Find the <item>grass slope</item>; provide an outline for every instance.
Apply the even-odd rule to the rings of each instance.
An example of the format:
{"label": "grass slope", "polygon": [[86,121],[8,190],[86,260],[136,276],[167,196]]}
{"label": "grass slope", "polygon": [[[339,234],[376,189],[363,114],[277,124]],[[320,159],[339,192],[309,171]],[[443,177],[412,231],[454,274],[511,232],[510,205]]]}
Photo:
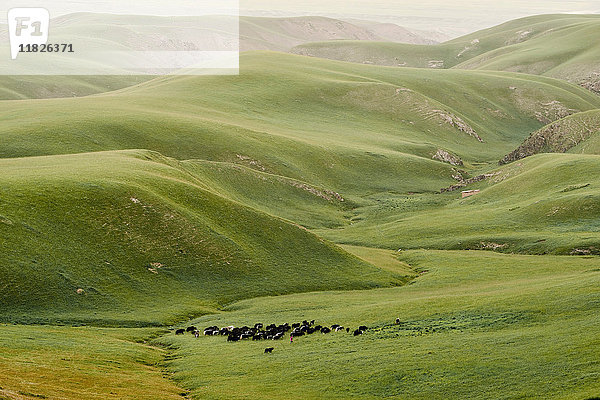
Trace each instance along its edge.
{"label": "grass slope", "polygon": [[525,253],[596,254],[600,251],[599,229],[600,213],[599,207],[600,183],[597,178],[600,171],[600,157],[596,155],[556,154],[544,154],[530,157],[490,172],[486,180],[469,185],[467,189],[482,189],[480,194],[464,199],[460,199],[460,191],[434,195],[392,196],[377,196],[375,204],[357,209],[353,225],[339,229],[318,231],[326,237],[340,243],[393,248],[491,249],[500,251]]}
{"label": "grass slope", "polygon": [[0,100],[16,100],[71,97],[79,97],[121,89],[127,87],[149,80],[149,77],[137,76],[0,76]]}
{"label": "grass slope", "polygon": [[600,137],[600,110],[592,110],[592,111],[575,114],[557,121],[533,133],[516,149],[504,157],[499,162],[503,164],[524,158],[539,153],[563,153],[567,152],[589,154],[600,154],[600,149],[599,145]]}
{"label": "grass slope", "polygon": [[600,45],[589,38],[598,36],[600,29],[600,18],[596,15],[542,15],[515,20],[489,29],[479,31],[438,45],[428,46],[376,42],[366,43],[354,41],[327,41],[300,45],[293,49],[293,53],[354,62],[394,66],[403,66],[425,68],[451,68],[496,70],[520,72],[548,76],[567,80],[593,90],[600,91],[600,81],[598,77],[598,58],[600,54]]}
{"label": "grass slope", "polygon": [[165,330],[147,329],[110,329],[74,327],[0,325],[0,399],[73,399],[154,400],[158,399],[171,400],[181,399],[185,391],[163,376],[164,359],[167,355],[166,351],[158,347],[145,344],[145,340],[164,334]]}
{"label": "grass slope", "polygon": [[[402,254],[400,259],[426,272],[411,285],[400,288],[363,291],[312,293],[249,300],[234,304],[224,312],[192,321],[199,327],[233,324],[237,326],[259,322],[278,323],[316,319],[316,323],[329,324],[336,323],[355,328],[363,323],[371,328],[364,335],[356,337],[346,333],[317,334],[274,343],[252,342],[227,343],[223,337],[166,336],[159,341],[177,347],[177,357],[168,364],[177,382],[192,391],[190,396],[195,399],[289,398],[370,399],[389,397],[401,399],[494,398],[584,399],[599,395],[598,361],[596,356],[599,302],[597,287],[600,282],[598,258],[505,255],[488,252],[409,251]],[[274,345],[273,354],[264,355],[263,348]],[[396,317],[401,319],[401,326],[393,325]]]}
{"label": "grass slope", "polygon": [[600,17],[596,15],[558,15],[539,19],[540,23],[534,23],[521,29],[520,34],[523,39],[477,56],[458,64],[455,68],[497,70],[512,71],[543,75],[567,80],[598,92],[600,92],[600,80],[598,74],[598,59],[600,55],[600,45],[588,38],[599,36],[600,30]]}
{"label": "grass slope", "polygon": [[[175,161],[147,151],[130,151],[2,160],[0,182],[0,275],[2,279],[0,318],[4,321],[43,322],[61,321],[116,325],[162,325],[174,320],[209,311],[241,298],[316,290],[363,288],[401,284],[403,278],[378,269],[296,225],[221,196],[214,192],[200,174],[192,174]],[[281,195],[290,194],[286,184],[281,184]],[[329,201],[322,199],[323,212],[330,208]],[[304,194],[304,189],[296,188],[298,198]]]}
{"label": "grass slope", "polygon": [[[369,193],[385,191],[433,191],[452,183],[453,167],[431,159],[440,148],[455,153],[467,162],[493,162],[518,146],[531,132],[569,113],[600,108],[600,99],[584,90],[556,80],[495,72],[431,71],[364,66],[272,53],[248,53],[242,57],[243,75],[234,77],[188,77],[160,78],[130,89],[78,99],[33,100],[1,103],[0,156],[5,158],[138,148],[150,149],[181,160],[192,159],[239,163],[261,171],[289,177],[340,193],[351,199]],[[31,110],[35,110],[35,118],[29,118]]]}

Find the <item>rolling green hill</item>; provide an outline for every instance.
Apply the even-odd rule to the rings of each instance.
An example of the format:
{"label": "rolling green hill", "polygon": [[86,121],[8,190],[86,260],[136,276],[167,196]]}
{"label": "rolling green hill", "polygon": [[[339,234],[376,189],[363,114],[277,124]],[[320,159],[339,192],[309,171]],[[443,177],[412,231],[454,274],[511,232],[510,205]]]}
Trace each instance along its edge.
{"label": "rolling green hill", "polygon": [[[210,187],[210,179],[204,181],[199,169],[192,173],[175,161],[147,151],[130,151],[2,160],[0,182],[0,274],[2,282],[0,317],[3,321],[39,322],[58,321],[78,321],[99,324],[162,324],[175,319],[209,311],[236,299],[312,290],[362,288],[402,283],[402,277],[379,270],[296,225],[216,194]],[[273,193],[282,188],[278,195],[304,196],[305,189],[291,186],[288,182],[271,185]],[[308,205],[334,208],[327,199],[318,199]]]}
{"label": "rolling green hill", "polygon": [[[432,159],[439,150],[450,152],[467,162],[494,162],[518,146],[530,133],[555,120],[572,113],[600,108],[600,99],[587,91],[557,80],[506,73],[457,71],[430,71],[365,66],[273,53],[246,53],[242,58],[244,74],[233,77],[175,77],[159,78],[135,87],[105,94],[75,99],[36,100],[1,103],[0,156],[6,158],[96,151],[146,148],[180,160],[199,159],[242,164],[261,171],[288,177],[340,193],[351,201],[367,193],[394,191],[405,192],[436,191],[453,182],[454,166]],[[23,117],[35,108],[35,118]]]}
{"label": "rolling green hill", "polygon": [[[346,57],[353,52],[364,61],[418,66],[422,68],[376,66],[269,52],[243,53],[240,76],[164,76],[129,86],[118,78],[61,78],[51,86],[43,79],[0,78],[0,99],[0,111],[0,398],[136,399],[169,398],[212,399],[281,398],[373,399],[522,398],[590,399],[600,395],[597,370],[600,232],[600,96],[559,78],[487,69],[500,67],[576,80],[590,71],[596,47],[584,38],[596,32],[597,16],[541,16],[515,21],[437,46],[413,46],[340,42],[306,46]],[[304,319],[354,328],[366,324],[370,329],[355,337],[351,331],[298,337],[281,341],[228,343],[224,337],[177,335],[171,331],[194,323],[199,327],[297,322]],[[544,71],[537,57],[546,55],[554,67]],[[67,96],[98,93],[78,98],[33,99],[29,97]],[[463,189],[480,189],[475,196],[460,198]],[[531,69],[513,66],[529,58]],[[398,59],[398,48],[412,59]]]}
{"label": "rolling green hill", "polygon": [[590,38],[598,37],[600,30],[600,17],[596,15],[542,15],[515,20],[492,28],[477,32],[434,46],[350,41],[335,41],[311,43],[297,46],[293,51],[298,54],[355,62],[394,66],[403,66],[425,68],[447,68],[495,70],[521,72],[564,79],[595,91],[600,91],[600,79],[598,75],[598,59],[600,55],[600,44]]}
{"label": "rolling green hill", "polygon": [[549,253],[562,254],[600,254],[600,211],[598,207],[600,192],[600,156],[571,154],[543,154],[530,157],[489,172],[484,180],[468,185],[463,189],[480,189],[481,193],[461,200],[460,192],[452,192],[435,195],[423,195],[401,196],[379,195],[375,204],[357,209],[353,225],[333,230],[319,230],[322,235],[337,242],[367,246],[377,246],[392,248],[472,249],[541,254]]}
{"label": "rolling green hill", "polygon": [[563,153],[567,152],[589,154],[600,154],[599,140],[600,126],[600,110],[594,110],[588,112],[578,113],[555,122],[533,133],[516,149],[501,159],[499,164],[504,164],[536,154],[541,153]]}
{"label": "rolling green hill", "polygon": [[127,87],[149,80],[151,77],[137,76],[33,76],[0,76],[0,100],[16,100],[50,98],[79,97],[121,89]]}

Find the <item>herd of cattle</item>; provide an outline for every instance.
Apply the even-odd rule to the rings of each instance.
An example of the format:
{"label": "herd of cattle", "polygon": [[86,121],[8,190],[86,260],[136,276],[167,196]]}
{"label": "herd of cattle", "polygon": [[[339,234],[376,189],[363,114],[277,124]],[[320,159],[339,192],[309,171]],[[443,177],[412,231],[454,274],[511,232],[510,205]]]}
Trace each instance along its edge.
{"label": "herd of cattle", "polygon": [[[245,326],[241,327],[228,326],[220,328],[217,326],[211,326],[203,330],[204,336],[227,336],[227,341],[232,342],[236,342],[242,340],[280,340],[289,332],[291,341],[293,337],[299,337],[316,333],[327,334],[334,331],[350,333],[350,328],[345,328],[339,324],[335,324],[328,326],[315,325],[315,320],[309,321],[304,320],[300,323],[287,324],[287,323],[279,325],[271,324],[265,327],[262,323],[257,323],[252,327]],[[200,331],[194,326],[190,326],[186,329],[179,329],[175,331],[176,336],[187,332],[192,334],[196,337],[200,337]],[[367,330],[367,326],[361,326],[353,331],[353,335],[356,336],[360,335]]]}

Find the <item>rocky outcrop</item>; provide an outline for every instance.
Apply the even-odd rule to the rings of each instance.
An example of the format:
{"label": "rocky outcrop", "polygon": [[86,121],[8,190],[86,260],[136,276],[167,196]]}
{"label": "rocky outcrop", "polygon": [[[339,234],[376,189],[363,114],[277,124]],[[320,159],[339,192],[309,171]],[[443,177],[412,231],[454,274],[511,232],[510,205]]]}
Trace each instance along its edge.
{"label": "rocky outcrop", "polygon": [[436,153],[432,157],[433,159],[448,163],[455,166],[463,166],[463,161],[457,156],[448,152],[448,151],[442,149],[438,149]]}
{"label": "rocky outcrop", "polygon": [[582,87],[591,91],[595,93],[600,94],[600,73],[596,72],[594,73],[593,73],[588,77],[583,80],[579,83]]}
{"label": "rocky outcrop", "polygon": [[475,131],[475,130],[459,117],[446,111],[435,109],[428,112],[429,116],[436,117],[444,123],[448,124],[456,128],[460,131],[466,133],[471,136],[478,140],[479,142],[483,142],[483,140]]}
{"label": "rocky outcrop", "polygon": [[461,189],[470,184],[471,184],[485,180],[492,177],[496,175],[498,173],[487,173],[489,174],[484,174],[476,176],[475,177],[460,181],[458,184],[452,185],[446,188],[441,189],[440,192],[442,193],[455,191]]}

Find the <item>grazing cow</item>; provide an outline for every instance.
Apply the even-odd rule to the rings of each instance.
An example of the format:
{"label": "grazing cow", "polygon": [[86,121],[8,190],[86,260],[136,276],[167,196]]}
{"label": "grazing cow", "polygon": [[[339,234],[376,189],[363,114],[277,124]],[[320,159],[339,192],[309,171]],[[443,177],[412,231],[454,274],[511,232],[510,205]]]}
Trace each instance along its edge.
{"label": "grazing cow", "polygon": [[338,324],[334,324],[330,327],[332,328],[330,329],[337,330],[338,326],[339,327],[341,326]]}
{"label": "grazing cow", "polygon": [[254,326],[255,329],[261,329],[263,328],[263,324],[261,323],[256,323]]}
{"label": "grazing cow", "polygon": [[346,328],[346,332],[348,333],[350,329],[351,328]]}
{"label": "grazing cow", "polygon": [[270,353],[272,353],[274,349],[273,347],[268,347],[270,348],[265,348],[264,352],[265,354]]}
{"label": "grazing cow", "polygon": [[321,333],[326,334],[331,332],[332,331],[328,328],[326,327],[322,327],[324,328],[321,328]]}
{"label": "grazing cow", "polygon": [[315,320],[311,320],[310,323],[310,325],[314,325]]}
{"label": "grazing cow", "polygon": [[185,330],[183,329],[177,329],[175,333],[177,335],[183,335],[185,332]]}
{"label": "grazing cow", "polygon": [[355,336],[361,335],[364,332],[359,329],[358,329],[354,331],[353,334]]}
{"label": "grazing cow", "polygon": [[336,332],[344,330],[344,327],[340,326],[339,326],[336,328],[335,329]]}
{"label": "grazing cow", "polygon": [[368,329],[367,326],[360,326],[358,329],[362,331],[366,331]]}
{"label": "grazing cow", "polygon": [[198,329],[194,326],[190,326],[186,328],[186,332],[192,332]]}
{"label": "grazing cow", "polygon": [[292,326],[292,328],[296,328],[300,327],[300,323],[293,323]]}

